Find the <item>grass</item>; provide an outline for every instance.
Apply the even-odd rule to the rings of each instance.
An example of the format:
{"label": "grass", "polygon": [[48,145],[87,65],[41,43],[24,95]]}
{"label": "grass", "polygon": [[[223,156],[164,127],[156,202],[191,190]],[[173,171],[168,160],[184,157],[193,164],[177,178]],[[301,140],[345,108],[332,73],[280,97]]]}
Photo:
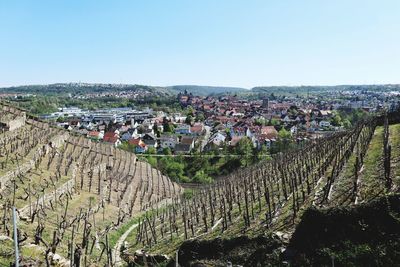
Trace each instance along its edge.
{"label": "grass", "polygon": [[10,262],[11,264],[14,260],[14,248],[13,241],[11,240],[4,240],[0,241],[0,266],[10,266]]}
{"label": "grass", "polygon": [[390,142],[392,146],[392,156],[391,154],[392,162],[392,175],[394,182],[396,186],[400,186],[400,124],[395,124],[397,125],[390,125],[389,127],[389,131],[390,135],[389,136]]}
{"label": "grass", "polygon": [[[222,223],[213,230],[200,238],[205,239],[213,239],[217,237],[229,238],[242,234],[253,236],[267,232],[275,231],[285,227],[285,229],[292,224],[293,211],[292,207],[293,203],[292,198],[288,199],[279,214],[279,218],[271,228],[266,226],[264,215],[267,210],[267,206],[263,197],[261,197],[261,211],[260,213],[257,199],[254,203],[255,216],[250,228],[245,228],[243,217],[237,205],[234,205],[232,213],[232,225],[222,233]],[[364,161],[364,170],[362,174],[362,186],[360,190],[364,197],[380,191],[376,184],[379,180],[379,171],[382,154],[382,139],[383,127],[378,127],[369,145]],[[92,225],[91,234],[98,233],[113,222],[115,223],[118,215],[118,210],[116,206],[107,204],[104,208],[90,216],[89,220]],[[72,218],[79,214],[80,210],[86,211],[90,202],[92,206],[100,203],[101,199],[99,195],[87,192],[83,190],[75,194],[69,204],[67,217]],[[172,255],[184,240],[182,227],[177,237],[174,233],[172,240],[167,232],[165,238],[150,248],[145,248],[151,252]],[[46,226],[43,236],[46,242],[50,242],[57,223],[64,212],[65,205],[58,205],[52,210],[47,208],[45,217],[43,220]],[[144,212],[139,212],[132,218],[108,233],[109,247],[113,248],[119,239],[131,226],[139,221],[144,216]],[[400,124],[391,126],[390,125],[394,175],[400,174],[400,168],[396,161],[400,156]],[[41,181],[55,175],[55,159],[47,171],[47,156],[41,164],[39,170],[31,173],[32,184],[39,185]],[[355,154],[352,154],[342,173],[344,179],[335,184],[335,189],[339,188],[345,190],[348,186],[354,171]],[[71,228],[67,230],[61,243],[56,252],[65,256],[67,251],[67,244],[71,236]],[[312,205],[314,192],[310,192],[298,213],[295,222],[299,221],[304,208]],[[21,229],[27,232],[32,237],[38,222],[32,223],[20,222]],[[21,252],[25,257],[40,257],[40,252],[31,248],[27,248]],[[141,245],[134,245],[136,238],[136,230],[132,230],[126,241],[133,245],[131,252]],[[96,260],[101,252],[94,248],[94,253],[90,257],[89,262],[100,264]],[[190,189],[184,191],[184,197],[188,199],[199,197]],[[75,241],[80,242],[82,235],[81,231],[83,227],[81,221],[79,230],[76,234]],[[61,178],[56,185],[60,185],[71,178],[70,174]],[[20,185],[16,196],[22,196],[25,185]],[[22,207],[28,201],[17,200],[17,206]],[[201,222],[195,235],[202,235]],[[119,167],[122,171],[126,170],[126,162]],[[55,188],[49,187],[44,193],[52,192]],[[331,167],[328,167],[325,178],[331,173]],[[181,225],[181,218],[178,214],[177,224]],[[219,220],[219,211],[217,211],[215,221]],[[72,155],[72,145],[67,149]],[[273,184],[273,191],[276,191],[276,184]],[[81,158],[84,150],[75,153],[80,153]],[[189,239],[192,233],[188,229]],[[155,211],[148,211],[150,215]],[[104,254],[101,263],[105,260]],[[101,237],[101,242],[106,238]],[[302,187],[298,187],[299,193]]]}
{"label": "grass", "polygon": [[[201,235],[200,239],[212,239],[217,237],[230,238],[239,235],[244,234],[251,237],[267,232],[271,232],[284,229],[286,231],[290,231],[299,221],[306,208],[312,205],[315,192],[321,190],[321,188],[314,188],[310,194],[306,198],[304,203],[299,203],[301,208],[297,211],[297,215],[293,224],[293,196],[286,201],[283,201],[284,205],[279,212],[279,216],[272,226],[267,226],[264,215],[267,211],[267,206],[262,196],[261,201],[261,211],[260,213],[257,199],[254,203],[255,217],[251,222],[251,226],[246,228],[242,216],[237,206],[235,205],[232,212],[233,223],[223,233],[221,228],[222,224],[218,226],[211,232]],[[168,233],[163,240],[158,239],[158,243],[144,248],[154,253],[165,253],[172,255],[184,240],[183,229],[180,229],[180,233],[177,237],[175,233],[171,240]],[[352,188],[353,176],[355,171],[354,167],[356,159],[355,153],[352,153],[346,165],[340,174],[342,180],[336,179],[334,185],[336,191],[339,187],[339,199],[343,196],[342,192]],[[381,145],[378,140],[383,130],[380,127],[375,134],[372,146],[377,146]],[[324,181],[331,173],[332,169],[332,165],[330,165],[324,175]],[[127,239],[134,240],[136,233],[132,233]],[[299,197],[300,202],[302,198],[301,193],[301,186],[298,187]],[[180,216],[178,214],[177,224],[182,225]],[[142,244],[137,244],[134,248],[139,249]],[[220,215],[217,215],[215,220],[218,221]],[[373,147],[372,151],[377,150]],[[201,234],[200,232],[194,236]],[[276,190],[276,185],[273,186]],[[189,239],[191,235],[189,232]],[[190,197],[196,197],[195,195]],[[275,202],[278,203],[277,199]]]}
{"label": "grass", "polygon": [[364,168],[362,173],[361,182],[361,186],[359,192],[360,200],[363,201],[367,200],[376,195],[384,191],[384,183],[382,179],[383,175],[382,165],[383,151],[383,127],[377,127],[369,145],[366,154],[364,158]]}

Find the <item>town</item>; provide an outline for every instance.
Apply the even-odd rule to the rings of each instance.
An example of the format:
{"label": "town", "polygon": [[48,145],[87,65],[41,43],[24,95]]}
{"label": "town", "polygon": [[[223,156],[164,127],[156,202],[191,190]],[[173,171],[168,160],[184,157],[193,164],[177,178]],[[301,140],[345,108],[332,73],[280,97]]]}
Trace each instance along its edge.
{"label": "town", "polygon": [[255,149],[260,149],[264,146],[272,153],[281,152],[282,146],[277,146],[279,139],[294,144],[299,144],[349,128],[363,116],[385,109],[393,108],[398,100],[398,94],[394,92],[387,92],[345,91],[340,93],[335,92],[331,93],[302,96],[276,96],[272,94],[265,96],[261,99],[253,100],[230,95],[214,96],[197,96],[187,92],[179,93],[176,98],[182,108],[182,112],[171,112],[146,108],[138,110],[130,108],[113,108],[93,110],[86,110],[76,107],[60,107],[58,112],[40,116],[44,119],[56,121],[57,125],[86,136],[94,140],[103,141],[117,146],[124,146],[136,154],[150,153],[164,153],[166,149],[175,154],[189,154],[195,150],[204,151],[220,148],[224,146],[234,147],[243,138],[249,139]]}

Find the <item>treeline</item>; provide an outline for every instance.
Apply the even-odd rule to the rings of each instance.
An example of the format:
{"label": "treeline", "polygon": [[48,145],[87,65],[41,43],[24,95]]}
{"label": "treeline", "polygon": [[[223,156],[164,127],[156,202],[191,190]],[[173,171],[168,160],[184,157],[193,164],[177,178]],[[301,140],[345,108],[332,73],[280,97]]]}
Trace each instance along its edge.
{"label": "treeline", "polygon": [[236,87],[211,86],[188,85],[187,85],[177,85],[168,87],[166,87],[176,94],[185,92],[194,94],[195,95],[205,96],[212,95],[231,94],[247,92],[248,90],[244,88]]}
{"label": "treeline", "polygon": [[58,84],[38,85],[29,85],[10,87],[4,88],[0,88],[0,92],[15,93],[35,94],[44,95],[54,95],[67,94],[78,95],[95,93],[118,92],[122,91],[141,92],[146,92],[165,95],[173,95],[167,88],[163,87],[140,85],[118,84],[99,84],[65,83],[56,83]]}
{"label": "treeline", "polygon": [[38,115],[48,114],[50,113],[57,112],[59,107],[68,107],[73,106],[89,110],[93,110],[105,108],[116,108],[127,107],[136,108],[149,107],[156,111],[160,110],[167,111],[180,111],[181,107],[174,97],[148,97],[141,99],[132,99],[109,96],[105,97],[91,98],[89,102],[88,99],[73,98],[66,96],[41,95],[39,96],[34,96],[20,97],[8,99],[14,104],[28,111],[33,114]]}
{"label": "treeline", "polygon": [[319,92],[338,91],[336,92],[343,91],[387,91],[400,90],[400,85],[396,84],[388,84],[386,85],[347,85],[325,86],[265,86],[255,87],[251,89],[251,93],[269,93],[269,94],[273,93],[278,94],[287,93],[295,95],[298,94],[312,92]]}
{"label": "treeline", "polygon": [[[262,160],[267,160],[271,158],[269,151],[265,145],[260,148],[255,148],[251,140],[247,137],[241,139],[235,147],[226,145],[220,148],[215,147],[207,151],[200,152],[197,147],[190,155],[173,155],[169,148],[165,148],[159,155],[154,148],[149,148],[147,152],[140,157],[145,160],[158,169],[165,175],[169,177],[174,181],[180,182],[201,183],[212,183],[215,177],[222,176],[229,174],[233,171],[243,167],[248,167]],[[135,148],[125,142],[120,148],[133,152]]]}

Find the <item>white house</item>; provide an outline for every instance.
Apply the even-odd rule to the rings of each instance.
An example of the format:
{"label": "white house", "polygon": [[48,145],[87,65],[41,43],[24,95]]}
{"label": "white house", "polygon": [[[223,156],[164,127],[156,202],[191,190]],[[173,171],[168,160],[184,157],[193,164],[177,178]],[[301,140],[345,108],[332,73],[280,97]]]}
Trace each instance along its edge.
{"label": "white house", "polygon": [[291,135],[295,135],[296,134],[298,129],[297,128],[296,126],[292,126],[290,129]]}
{"label": "white house", "polygon": [[175,147],[178,142],[178,138],[175,136],[162,136],[158,139],[160,140],[160,144],[161,148],[171,148],[171,149],[175,148]]}
{"label": "white house", "polygon": [[81,126],[89,130],[90,130],[94,129],[95,125],[96,124],[94,124],[90,121],[82,121],[81,124]]}
{"label": "white house", "polygon": [[149,130],[153,129],[154,125],[154,123],[150,120],[146,119],[146,121],[145,119],[141,125],[144,129],[145,130]]}
{"label": "white house", "polygon": [[177,123],[181,123],[185,122],[185,121],[187,117],[180,114],[181,113],[175,113],[177,114],[173,114],[173,121]]}
{"label": "white house", "polygon": [[177,128],[175,128],[175,133],[178,134],[189,134],[191,133],[190,129],[190,125],[185,124],[181,124],[180,126],[179,124]]}
{"label": "white house", "polygon": [[217,132],[217,133],[213,135],[210,139],[210,143],[212,143],[217,146],[219,146],[225,142],[226,140],[226,136],[219,132]]}
{"label": "white house", "polygon": [[131,119],[131,128],[136,128],[140,125],[134,120],[136,119]]}

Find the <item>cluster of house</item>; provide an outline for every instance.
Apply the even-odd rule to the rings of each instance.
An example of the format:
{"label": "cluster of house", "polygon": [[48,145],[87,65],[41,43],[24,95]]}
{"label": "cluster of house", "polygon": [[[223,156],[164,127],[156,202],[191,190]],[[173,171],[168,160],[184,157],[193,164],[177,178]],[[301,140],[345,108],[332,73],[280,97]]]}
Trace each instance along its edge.
{"label": "cluster of house", "polygon": [[[305,140],[317,138],[334,130],[338,130],[342,127],[332,127],[330,120],[332,117],[332,112],[326,111],[316,111],[305,114],[301,110],[298,115],[285,114],[287,115],[277,116],[273,115],[267,120],[267,124],[275,120],[276,125],[263,125],[266,121],[265,119],[258,117],[248,118],[216,117],[207,120],[216,124],[213,129],[213,133],[210,138],[208,145],[211,146],[221,146],[224,142],[234,147],[242,138],[246,137],[251,139],[255,147],[259,147],[262,145],[269,147],[277,140],[279,135],[278,131],[284,129],[290,133],[292,139],[298,142]],[[260,125],[260,120],[263,122]]]}
{"label": "cluster of house", "polygon": [[[138,110],[124,108],[89,111],[73,107],[60,109],[57,113],[46,115],[55,118],[64,118],[58,125],[88,136],[93,139],[100,140],[119,146],[124,142],[134,147],[136,153],[145,153],[148,149],[153,148],[158,151],[169,147],[173,153],[190,153],[197,143],[201,149],[207,149],[224,145],[235,146],[244,136],[251,140],[256,148],[262,145],[271,146],[279,137],[279,132],[283,129],[290,133],[291,139],[300,142],[304,140],[316,138],[342,129],[334,120],[336,109],[360,107],[366,111],[371,111],[375,109],[365,105],[365,99],[362,104],[356,101],[352,101],[350,106],[347,102],[323,101],[305,101],[297,97],[275,100],[264,99],[258,100],[245,100],[230,96],[214,97],[210,96],[204,97],[182,93],[178,95],[178,100],[183,108],[191,106],[196,122],[188,120],[184,113],[176,113],[154,112],[150,109]],[[186,114],[188,109],[184,109]]]}
{"label": "cluster of house", "polygon": [[157,151],[168,148],[175,153],[189,153],[193,149],[198,138],[202,136],[204,129],[204,124],[196,124],[191,126],[184,124],[180,125],[171,132],[164,133],[163,130],[162,118],[155,117],[157,118],[148,119],[141,121],[135,121],[128,125],[118,123],[108,127],[105,125],[100,126],[95,130],[87,131],[87,137],[97,140],[101,140],[118,146],[125,142],[134,147],[134,151],[137,153],[143,153],[147,152],[149,148],[153,148]]}
{"label": "cluster of house", "polygon": [[[150,147],[158,151],[169,147],[173,153],[190,153],[198,142],[200,149],[207,149],[224,145],[235,146],[242,138],[247,137],[251,139],[255,147],[265,145],[269,146],[278,139],[278,131],[283,128],[287,129],[296,140],[309,138],[314,129],[331,129],[330,119],[333,111],[316,109],[307,110],[298,108],[292,103],[267,101],[245,101],[228,98],[223,99],[205,98],[191,104],[195,109],[195,113],[200,112],[204,114],[203,121],[187,123],[187,116],[180,113],[168,114],[147,109],[139,111],[125,108],[91,111],[87,111],[72,107],[60,109],[58,113],[49,115],[64,118],[58,125],[87,136],[92,139],[99,140],[118,146],[125,142],[134,147],[135,153],[145,153]],[[277,125],[269,125],[273,121],[278,122]],[[163,128],[168,125],[172,126],[168,130]],[[198,97],[188,98],[189,101]]]}
{"label": "cluster of house", "polygon": [[215,98],[216,97],[201,97],[188,94],[179,94],[180,105],[193,107],[196,112],[201,112],[205,118],[204,124],[212,127],[212,134],[209,140],[209,145],[219,146],[224,143],[234,146],[241,138],[246,137],[250,138],[253,142],[254,146],[259,146],[265,144],[269,146],[278,139],[278,131],[283,128],[290,132],[291,136],[299,141],[310,138],[315,138],[329,132],[342,129],[341,127],[332,125],[332,121],[334,114],[331,107],[327,106],[319,106],[307,103],[303,104],[295,101],[270,101],[267,99],[251,101],[243,100],[238,99],[232,96]]}
{"label": "cluster of house", "polygon": [[[165,148],[169,148],[175,153],[190,153],[194,147],[196,142],[203,137],[206,131],[203,123],[193,123],[191,126],[185,123],[186,117],[179,114],[167,115],[163,112],[154,112],[148,108],[140,111],[127,108],[116,108],[103,110],[89,111],[73,107],[68,108],[61,108],[58,112],[47,115],[47,118],[64,118],[56,123],[59,126],[84,135],[92,139],[107,142],[112,144],[118,146],[125,142],[134,147],[136,153],[145,153],[150,147],[160,151]],[[174,126],[168,132],[164,132],[164,124],[167,123]]]}

